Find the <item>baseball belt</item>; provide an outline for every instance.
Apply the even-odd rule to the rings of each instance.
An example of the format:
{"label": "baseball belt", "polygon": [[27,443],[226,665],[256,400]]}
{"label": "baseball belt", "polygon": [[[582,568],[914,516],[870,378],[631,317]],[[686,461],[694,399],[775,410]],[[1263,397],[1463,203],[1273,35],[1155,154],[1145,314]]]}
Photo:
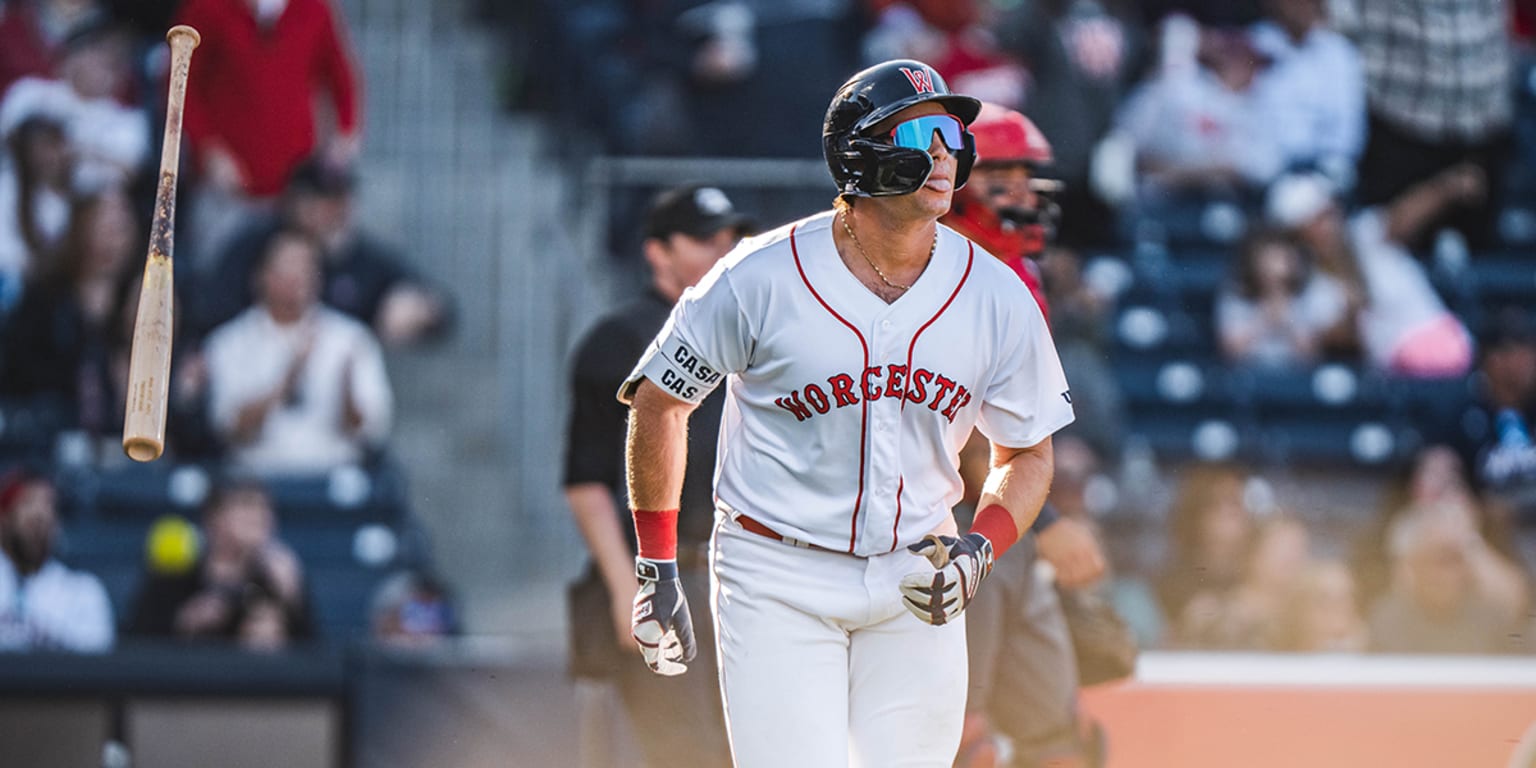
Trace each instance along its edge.
{"label": "baseball belt", "polygon": [[841,554],[848,554],[839,550],[834,550],[809,542],[789,537],[783,536],[766,525],[743,513],[734,512],[734,517],[743,529],[761,536],[796,547]]}

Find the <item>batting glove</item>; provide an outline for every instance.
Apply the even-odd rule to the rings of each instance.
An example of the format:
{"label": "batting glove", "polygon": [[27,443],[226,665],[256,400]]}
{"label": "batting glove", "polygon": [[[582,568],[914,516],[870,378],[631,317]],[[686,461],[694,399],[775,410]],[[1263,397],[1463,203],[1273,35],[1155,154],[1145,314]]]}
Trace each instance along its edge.
{"label": "batting glove", "polygon": [[666,676],[675,676],[686,672],[687,664],[695,658],[697,649],[686,597],[682,590],[676,561],[636,558],[636,571],[640,586],[634,602],[632,618],[632,635],[641,649],[644,659],[653,672]]}
{"label": "batting glove", "polygon": [[973,598],[981,581],[992,569],[994,559],[992,542],[985,536],[975,531],[958,537],[929,534],[921,541],[908,547],[909,551],[928,558],[935,570],[908,574],[899,582],[905,607],[921,620],[936,626],[946,624],[960,614]]}

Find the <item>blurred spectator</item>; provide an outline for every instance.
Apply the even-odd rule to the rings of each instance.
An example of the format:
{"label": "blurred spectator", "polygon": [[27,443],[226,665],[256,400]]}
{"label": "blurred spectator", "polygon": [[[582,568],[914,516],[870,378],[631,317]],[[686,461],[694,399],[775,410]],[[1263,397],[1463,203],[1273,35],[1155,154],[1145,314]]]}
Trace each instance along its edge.
{"label": "blurred spectator", "polygon": [[433,575],[419,570],[397,573],[379,587],[373,597],[370,610],[372,638],[386,646],[403,648],[428,648],[458,634],[459,622],[456,604],[451,591]]}
{"label": "blurred spectator", "polygon": [[875,19],[863,42],[863,60],[867,65],[902,57],[931,62],[954,91],[1010,108],[1018,108],[1024,101],[1028,73],[1017,60],[1005,52],[992,32],[997,23],[998,9],[994,3],[972,0],[866,0],[865,6]]}
{"label": "blurred spectator", "polygon": [[1359,612],[1353,578],[1346,564],[1336,560],[1315,560],[1304,566],[1291,585],[1278,613],[1273,648],[1280,651],[1301,652],[1356,652],[1366,650],[1368,638],[1366,625]]}
{"label": "blurred spectator", "polygon": [[1526,309],[1511,308],[1497,315],[1483,339],[1473,407],[1456,422],[1448,439],[1469,469],[1472,482],[1479,490],[1510,506],[1528,522],[1536,522],[1536,330]]}
{"label": "blurred spectator", "polygon": [[1169,549],[1156,588],[1164,616],[1173,621],[1184,615],[1187,605],[1202,595],[1224,596],[1240,585],[1255,536],[1256,523],[1245,496],[1249,480],[1248,472],[1232,465],[1220,464],[1195,464],[1184,468],[1170,516]]}
{"label": "blurred spectator", "polygon": [[[358,156],[361,113],[358,78],[342,23],[328,0],[185,0],[175,21],[198,28],[203,38],[197,52],[197,76],[189,80],[185,114],[185,130],[202,175],[194,215],[198,258],[205,264],[252,210],[267,208],[303,160],[321,150],[332,162],[350,163]],[[328,109],[325,125],[316,107],[322,102]]]}
{"label": "blurred spectator", "polygon": [[1318,362],[1327,350],[1329,339],[1338,335],[1341,326],[1354,320],[1347,314],[1348,302],[1344,289],[1332,276],[1314,270],[1306,253],[1289,237],[1272,229],[1251,232],[1239,250],[1232,280],[1218,290],[1215,315],[1216,331],[1224,355],[1230,363],[1265,368],[1303,367]]}
{"label": "blurred spectator", "polygon": [[1258,77],[1255,86],[1259,123],[1268,128],[1268,136],[1276,142],[1281,166],[1293,170],[1307,168],[1324,172],[1345,190],[1353,185],[1355,166],[1365,140],[1365,77],[1358,53],[1349,40],[1327,26],[1326,0],[1266,0],[1266,19],[1251,27],[1252,44],[1272,62]]}
{"label": "blurred spectator", "polygon": [[1146,547],[1137,535],[1126,526],[1108,524],[1100,519],[1116,511],[1121,504],[1120,489],[1107,473],[1099,454],[1088,441],[1077,435],[1065,434],[1053,438],[1055,472],[1049,498],[1062,517],[1083,523],[1109,548],[1105,571],[1097,590],[1107,595],[1116,612],[1123,617],[1140,647],[1155,647],[1161,642],[1163,634],[1163,618],[1154,592],[1143,576]]}
{"label": "blurred spectator", "polygon": [[520,15],[509,23],[513,34],[523,38],[513,45],[531,50],[525,62],[516,106],[529,105],[553,109],[564,122],[592,129],[612,154],[670,154],[687,152],[693,138],[683,94],[688,48],[678,39],[672,22],[677,12],[670,4],[593,0],[571,3],[543,0],[531,3],[512,3],[503,13]]}
{"label": "blurred spectator", "polygon": [[99,12],[98,3],[93,0],[8,0],[0,4],[0,94],[4,94],[12,83],[25,76],[44,76],[50,71],[60,43],[72,28]]}
{"label": "blurred spectator", "polygon": [[696,134],[690,154],[761,157],[818,157],[820,147],[793,126],[820,125],[827,106],[819,94],[834,92],[849,73],[859,69],[858,42],[849,20],[857,10],[856,0],[727,0],[718,2],[687,2],[689,8],[676,17],[674,32],[688,56],[683,76],[685,98]]}
{"label": "blurred spectator", "polygon": [[1103,202],[1089,191],[1089,163],[1095,146],[1108,130],[1126,87],[1138,74],[1143,42],[1139,17],[1133,4],[1122,0],[1037,0],[1019,5],[1000,22],[998,33],[1005,48],[1021,57],[1033,77],[1023,110],[1053,142],[1056,161],[1051,173],[1065,183],[1061,201],[1063,212],[1060,240],[1069,247],[1104,244],[1113,229],[1102,225],[1109,213]]}
{"label": "blurred spectator", "polygon": [[39,265],[46,265],[55,260],[70,219],[73,159],[63,125],[52,117],[34,116],[24,120],[8,132],[0,132],[5,137],[8,161],[0,164],[0,311],[10,311],[22,295],[24,282]]}
{"label": "blurred spectator", "polygon": [[1366,361],[1381,371],[1405,377],[1444,377],[1465,374],[1472,364],[1471,336],[1460,320],[1450,312],[1429,281],[1423,268],[1405,247],[1437,213],[1457,201],[1481,198],[1486,180],[1474,165],[1456,165],[1414,186],[1388,204],[1359,212],[1347,225],[1333,197],[1334,187],[1318,174],[1300,174],[1283,177],[1270,188],[1266,204],[1269,221],[1296,236],[1309,249],[1318,268],[1339,280],[1346,290],[1353,311],[1357,311],[1356,335]]}
{"label": "blurred spectator", "polygon": [[256,279],[258,303],[212,332],[204,345],[210,374],[210,420],[230,446],[230,459],[239,467],[266,473],[322,473],[336,466],[364,461],[371,450],[382,446],[390,428],[393,399],[380,348],[368,328],[319,302],[321,246],[303,234],[286,230],[270,239]]}
{"label": "blurred spectator", "polygon": [[[1358,202],[1367,206],[1384,205],[1406,193],[1413,186],[1461,163],[1473,163],[1489,181],[1487,189],[1500,190],[1509,149],[1512,108],[1510,18],[1506,0],[1352,0],[1351,26],[1341,29],[1355,40],[1364,64],[1369,117],[1367,142],[1359,163]],[[1491,229],[1494,210],[1486,196],[1460,198],[1454,223],[1473,244],[1484,242]]]}
{"label": "blurred spectator", "polygon": [[1485,558],[1478,577],[1498,603],[1511,612],[1518,611],[1525,599],[1526,590],[1515,550],[1514,538],[1505,521],[1491,514],[1498,509],[1481,502],[1470,485],[1465,466],[1455,451],[1443,446],[1431,446],[1419,452],[1406,476],[1387,492],[1376,520],[1364,531],[1355,548],[1353,561],[1362,604],[1369,605],[1387,591],[1391,582],[1392,561],[1390,549],[1391,529],[1403,517],[1421,510],[1447,510],[1469,517],[1492,553]]}
{"label": "blurred spectator", "polygon": [[198,327],[204,331],[231,319],[253,302],[253,277],[270,240],[282,229],[298,230],[321,243],[324,249],[322,299],[327,306],[372,327],[386,345],[413,343],[444,331],[452,315],[447,299],[419,275],[408,270],[394,248],[359,228],[353,210],[353,194],[358,179],[350,166],[335,165],[317,156],[297,167],[275,214],[253,221],[232,239],[213,269],[198,279]]}
{"label": "blurred spectator", "polygon": [[1152,215],[1171,198],[1242,192],[1265,185],[1281,170],[1281,159],[1272,124],[1262,120],[1252,84],[1265,62],[1241,33],[1201,30],[1190,18],[1176,15],[1163,20],[1161,59],[1157,71],[1123,102],[1115,122],[1116,134],[1129,140],[1134,149],[1139,194]]}
{"label": "blurred spectator", "polygon": [[123,283],[131,276],[134,258],[143,259],[143,244],[130,202],[121,190],[110,189],[75,203],[64,245],[57,261],[35,275],[5,330],[3,358],[12,363],[0,369],[0,393],[23,397],[50,396],[65,404],[71,413],[70,422],[90,431],[107,432],[117,406],[107,402],[116,398],[109,353],[118,317],[114,313]]}
{"label": "blurred spectator", "polygon": [[95,575],[70,569],[55,559],[54,549],[59,533],[54,485],[47,479],[27,470],[14,470],[0,479],[0,651],[57,650],[80,652],[109,651],[114,642],[112,609],[107,593]]}
{"label": "blurred spectator", "polygon": [[1469,515],[1453,506],[1419,508],[1403,514],[1389,529],[1388,544],[1392,559],[1392,582],[1389,592],[1373,605],[1370,612],[1371,650],[1390,653],[1499,653],[1514,649],[1509,633],[1516,626],[1509,611],[1497,605],[1498,599],[1477,576],[1492,556]]}
{"label": "blurred spectator", "polygon": [[212,492],[203,506],[202,547],[195,558],[178,557],[150,558],[130,617],[128,632],[137,636],[230,642],[254,650],[273,650],[312,638],[313,630],[305,576],[300,561],[277,534],[277,520],[266,491],[258,483],[226,482]]}
{"label": "blurred spectator", "polygon": [[1054,246],[1046,249],[1039,262],[1046,294],[1052,308],[1051,327],[1063,368],[1074,387],[1076,420],[1060,433],[1080,436],[1089,442],[1095,451],[1111,461],[1118,461],[1126,423],[1124,400],[1117,381],[1109,368],[1106,350],[1110,344],[1113,325],[1109,318],[1114,309],[1118,262],[1113,259],[1103,259],[1085,264],[1081,255],[1070,247]]}
{"label": "blurred spectator", "polygon": [[150,153],[150,126],[145,111],[124,103],[133,73],[130,57],[130,41],[125,31],[102,15],[73,28],[63,42],[61,56],[51,78],[27,77],[17,81],[0,102],[0,132],[8,131],[29,117],[40,115],[52,118],[64,125],[74,163],[72,183],[76,191],[90,193],[109,186],[128,186],[135,180]]}
{"label": "blurred spectator", "polygon": [[1281,612],[1296,586],[1296,580],[1310,559],[1310,536],[1305,526],[1292,516],[1269,517],[1258,526],[1251,551],[1243,557],[1243,576],[1240,583],[1228,590],[1204,590],[1192,597],[1179,615],[1174,616],[1174,642],[1178,647],[1218,650],[1264,650],[1277,646]]}

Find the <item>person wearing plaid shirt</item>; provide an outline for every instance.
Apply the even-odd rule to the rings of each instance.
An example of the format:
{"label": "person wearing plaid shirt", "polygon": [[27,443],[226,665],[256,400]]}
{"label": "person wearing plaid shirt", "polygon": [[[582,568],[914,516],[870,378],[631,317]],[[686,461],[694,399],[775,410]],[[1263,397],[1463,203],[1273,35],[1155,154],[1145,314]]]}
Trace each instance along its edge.
{"label": "person wearing plaid shirt", "polygon": [[[1506,0],[1352,0],[1350,11],[1337,20],[1358,47],[1366,72],[1370,135],[1359,165],[1358,203],[1370,206],[1394,198],[1409,186],[1459,162],[1471,160],[1487,172],[1491,190],[1499,190],[1509,146],[1512,109],[1510,23]],[[1487,204],[1458,211],[1446,223],[1461,229],[1474,242],[1483,241],[1490,229],[1494,205]]]}

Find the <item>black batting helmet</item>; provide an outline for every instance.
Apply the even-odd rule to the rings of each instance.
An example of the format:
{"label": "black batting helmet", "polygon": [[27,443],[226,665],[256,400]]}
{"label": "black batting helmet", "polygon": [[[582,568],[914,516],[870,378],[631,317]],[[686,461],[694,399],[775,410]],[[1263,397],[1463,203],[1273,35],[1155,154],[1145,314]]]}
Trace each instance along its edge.
{"label": "black batting helmet", "polygon": [[[926,150],[897,147],[883,137],[876,137],[868,133],[877,123],[913,105],[934,101],[968,126],[981,111],[978,99],[951,93],[943,78],[929,65],[907,58],[880,63],[856,74],[840,87],[827,110],[823,130],[824,156],[841,193],[868,197],[910,194],[920,188],[932,170],[932,158]],[[964,148],[953,152],[959,161],[955,183],[956,190],[965,184],[976,156],[973,137],[967,130],[963,135]]]}

